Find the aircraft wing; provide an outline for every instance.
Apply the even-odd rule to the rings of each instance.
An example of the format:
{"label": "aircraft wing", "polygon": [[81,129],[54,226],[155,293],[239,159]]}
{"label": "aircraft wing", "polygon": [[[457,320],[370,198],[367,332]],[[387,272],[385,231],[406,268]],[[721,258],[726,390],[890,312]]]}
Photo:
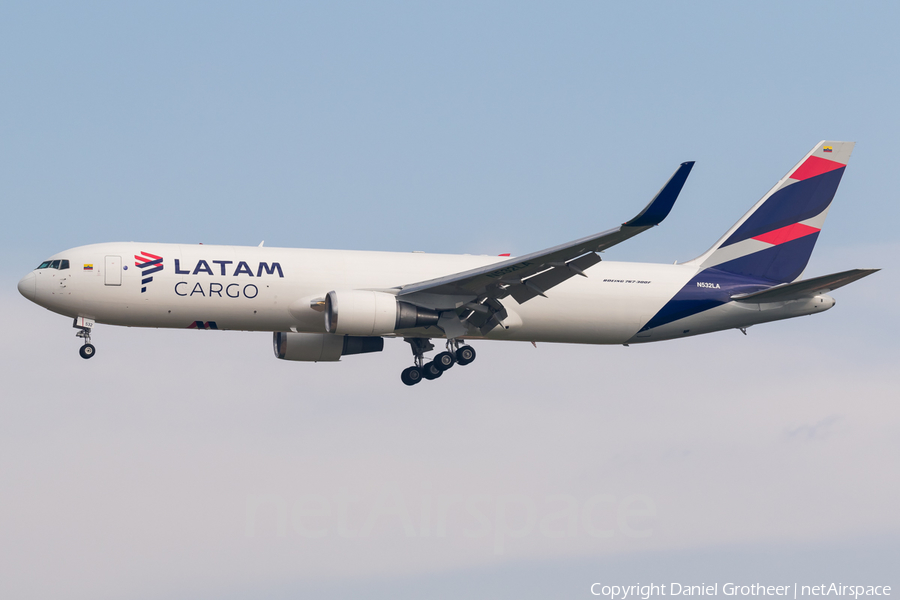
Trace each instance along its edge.
{"label": "aircraft wing", "polygon": [[539,295],[575,275],[584,275],[583,271],[601,260],[597,253],[628,239],[658,224],[668,215],[684,184],[693,166],[693,161],[683,163],[647,206],[634,218],[613,229],[557,246],[483,267],[426,281],[401,286],[398,296],[407,296],[419,293],[446,295],[474,295],[498,298],[511,295],[520,303]]}
{"label": "aircraft wing", "polygon": [[876,272],[881,269],[855,269],[781,285],[757,292],[732,296],[733,301],[752,303],[783,302],[830,292]]}

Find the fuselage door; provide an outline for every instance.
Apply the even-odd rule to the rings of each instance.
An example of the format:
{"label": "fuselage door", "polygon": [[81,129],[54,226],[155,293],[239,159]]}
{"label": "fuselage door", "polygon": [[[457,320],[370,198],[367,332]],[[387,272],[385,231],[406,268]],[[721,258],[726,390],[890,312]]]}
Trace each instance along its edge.
{"label": "fuselage door", "polygon": [[105,256],[105,267],[104,271],[105,285],[110,286],[119,286],[122,282],[122,260],[120,256]]}

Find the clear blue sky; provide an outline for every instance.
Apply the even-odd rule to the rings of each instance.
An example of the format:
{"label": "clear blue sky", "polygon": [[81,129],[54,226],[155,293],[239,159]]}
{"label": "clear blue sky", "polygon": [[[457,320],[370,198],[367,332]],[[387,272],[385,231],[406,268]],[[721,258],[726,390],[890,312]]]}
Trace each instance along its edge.
{"label": "clear blue sky", "polygon": [[[0,299],[8,325],[0,361],[0,595],[7,597],[176,598],[343,597],[366,590],[374,597],[587,598],[593,580],[657,582],[844,578],[842,582],[895,583],[900,534],[898,495],[897,323],[900,130],[897,117],[900,7],[890,2],[520,3],[6,3],[0,6],[0,226],[5,259],[0,272]],[[397,381],[409,350],[396,341],[381,356],[349,358],[337,365],[292,365],[275,361],[266,335],[96,328],[97,359],[81,361],[69,322],[19,298],[14,283],[47,256],[74,245],[122,240],[474,253],[528,252],[608,228],[636,214],[682,161],[698,162],[670,218],[661,226],[606,253],[607,260],[685,261],[700,253],[822,138],[858,142],[808,272],[815,275],[856,267],[884,267],[882,272],[835,294],[838,306],[822,316],[668,344],[626,349],[481,344],[479,361],[414,395]],[[260,512],[259,535],[247,536],[245,512],[261,496],[299,506],[308,495],[325,498],[335,520],[343,492],[360,497],[348,519],[359,529],[381,498],[399,498],[421,526],[421,507],[459,496],[447,538],[406,538],[401,516],[385,517],[366,538],[342,538],[331,520],[326,538],[278,537],[275,514]],[[616,535],[543,536],[538,521],[552,511],[550,496],[571,498],[580,506],[607,493],[620,509],[632,495],[651,499],[656,515],[635,525],[650,537],[629,537],[613,509],[599,515]],[[492,532],[507,501],[512,524],[533,501],[537,522],[522,538],[477,535],[478,510]]]}

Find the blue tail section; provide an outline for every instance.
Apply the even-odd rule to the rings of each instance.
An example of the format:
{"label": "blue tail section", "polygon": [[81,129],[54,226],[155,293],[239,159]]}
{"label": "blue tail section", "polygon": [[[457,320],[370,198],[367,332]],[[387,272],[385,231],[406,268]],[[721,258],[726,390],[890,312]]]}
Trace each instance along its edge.
{"label": "blue tail section", "polygon": [[854,146],[853,142],[835,142],[825,141],[817,145],[705,254],[691,262],[702,270],[714,268],[724,272],[781,283],[791,282],[801,275],[808,262]]}
{"label": "blue tail section", "polygon": [[815,231],[798,238],[756,251],[743,256],[717,265],[706,270],[716,270],[728,273],[765,280],[776,283],[786,283],[794,281],[802,274],[808,263],[817,240],[819,232]]}
{"label": "blue tail section", "polygon": [[855,143],[823,141],[818,144],[708,251],[687,264],[697,265],[697,273],[641,330],[645,331],[710,309],[731,301],[732,296],[752,293],[796,280],[806,267]]}

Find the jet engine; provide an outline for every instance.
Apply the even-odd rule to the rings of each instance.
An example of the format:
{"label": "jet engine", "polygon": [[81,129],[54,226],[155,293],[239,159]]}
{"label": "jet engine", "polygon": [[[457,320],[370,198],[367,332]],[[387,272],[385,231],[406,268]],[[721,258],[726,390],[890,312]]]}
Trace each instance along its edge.
{"label": "jet engine", "polygon": [[382,335],[392,333],[397,330],[436,325],[439,319],[439,311],[422,308],[407,302],[399,301],[396,296],[388,293],[363,290],[351,290],[347,291],[331,291],[325,297],[325,328],[329,333],[362,336]]}
{"label": "jet engine", "polygon": [[382,351],[384,346],[384,340],[380,337],[361,337],[329,334],[274,332],[273,337],[274,351],[277,358],[285,360],[323,362],[340,360],[341,356]]}

